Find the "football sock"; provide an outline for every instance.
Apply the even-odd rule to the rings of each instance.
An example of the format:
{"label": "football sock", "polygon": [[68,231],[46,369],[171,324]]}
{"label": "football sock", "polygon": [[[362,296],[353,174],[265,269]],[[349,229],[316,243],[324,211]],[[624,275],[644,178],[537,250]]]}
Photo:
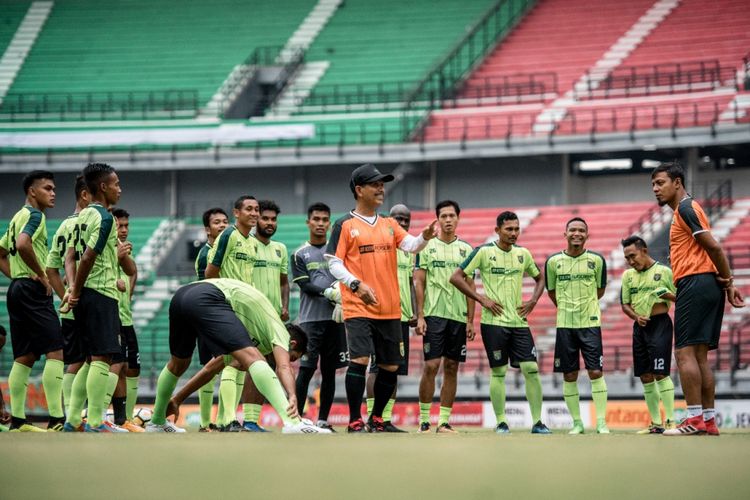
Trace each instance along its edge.
{"label": "football sock", "polygon": [[497,423],[506,422],[505,409],[506,394],[505,377],[507,370],[507,365],[491,368],[490,383],[490,397],[497,421]]}
{"label": "football sock", "polygon": [[130,421],[133,417],[134,408],[137,401],[138,387],[139,377],[137,376],[135,377],[126,377],[126,401],[125,405],[126,419]]}
{"label": "football sock", "polygon": [[127,419],[126,416],[126,397],[114,396],[111,401],[112,406],[114,415],[114,423],[119,426],[123,425]]}
{"label": "football sock", "polygon": [[[235,413],[241,399],[245,383],[245,377],[248,375],[244,372],[238,370],[236,381],[237,390],[235,398],[235,403],[234,405]],[[232,419],[232,420],[236,420],[236,417]]]}
{"label": "football sock", "polygon": [[693,418],[699,416],[701,416],[703,412],[702,406],[700,405],[688,405],[687,408],[687,414],[688,418]]}
{"label": "football sock", "polygon": [[262,408],[261,404],[246,403],[248,404],[243,404],[244,422],[251,422],[258,423]]}
{"label": "football sock", "polygon": [[315,368],[307,367],[300,367],[297,376],[295,383],[295,390],[298,407],[298,412],[301,416],[304,415],[304,409],[308,394],[309,384],[315,372]]}
{"label": "football sock", "polygon": [[72,392],[72,387],[76,374],[72,373],[66,373],[63,375],[62,388],[64,409],[65,415],[69,414],[70,401]]}
{"label": "football sock", "polygon": [[709,409],[704,409],[703,412],[703,417],[704,421],[707,421],[715,417],[715,409],[711,408]]}
{"label": "football sock", "polygon": [[602,420],[606,418],[607,395],[608,395],[606,383],[603,376],[599,378],[590,381],[591,383],[592,398],[594,402],[597,420]]}
{"label": "football sock", "polygon": [[666,420],[674,421],[674,384],[671,378],[668,376],[660,380],[657,380],[656,383],[664,409]]}
{"label": "football sock", "polygon": [[419,405],[420,409],[420,424],[425,423],[430,423],[430,418],[431,402],[424,403],[420,401]]}
{"label": "football sock", "polygon": [[226,426],[236,419],[236,405],[235,405],[237,390],[237,369],[230,366],[226,366],[221,373],[220,386],[219,386],[221,418],[216,421],[218,425]]}
{"label": "football sock", "polygon": [[200,427],[208,427],[211,422],[211,415],[213,404],[214,389],[216,377],[214,377],[206,384],[200,388],[199,393],[200,416],[201,420]]}
{"label": "football sock", "polygon": [[64,373],[64,365],[63,361],[54,359],[46,359],[42,375],[42,382],[49,413],[50,417],[57,418],[62,418],[64,415],[62,405],[62,385]]}
{"label": "football sock", "polygon": [[164,425],[166,422],[166,411],[168,403],[171,398],[179,378],[170,372],[168,368],[165,366],[158,377],[156,391],[156,396],[151,422],[156,425]]}
{"label": "football sock", "polygon": [[384,421],[391,421],[393,408],[396,400],[394,398],[390,398],[383,411],[382,417]]}
{"label": "football sock", "polygon": [[397,384],[397,380],[398,376],[396,371],[390,371],[380,368],[376,377],[374,385],[374,402],[371,416],[380,417],[382,418],[382,413],[392,394]]}
{"label": "football sock", "polygon": [[566,405],[571,416],[574,421],[581,421],[579,400],[580,398],[577,382],[571,382],[563,381],[563,394]]}
{"label": "football sock", "polygon": [[365,376],[367,366],[355,363],[350,363],[345,378],[345,386],[349,410],[349,421],[353,422],[361,418],[361,407],[362,397],[365,390],[366,381]]}
{"label": "football sock", "polygon": [[335,380],[336,372],[335,368],[321,367],[321,377],[322,375],[319,397],[319,408],[318,419],[327,421],[335,396],[335,388],[336,382]]}
{"label": "football sock", "polygon": [[367,415],[368,417],[372,415],[372,410],[374,403],[374,398],[367,398],[366,401],[366,409]]}
{"label": "football sock", "polygon": [[644,396],[652,423],[660,424],[661,418],[659,407],[659,393],[656,387],[656,382],[652,382],[648,383],[643,383]]}
{"label": "football sock", "polygon": [[90,368],[90,363],[84,363],[75,375],[71,391],[71,395],[69,408],[69,412],[67,416],[67,422],[76,427],[80,425],[82,421],[81,414],[87,399],[87,390],[86,388],[88,375]]}
{"label": "football sock", "polygon": [[451,407],[440,406],[440,410],[438,422],[438,426],[445,424],[448,424],[452,409]]}
{"label": "football sock", "polygon": [[118,375],[114,373],[110,372],[108,376],[108,379],[106,387],[106,393],[104,401],[104,409],[105,411],[110,404],[117,386],[118,380]]}
{"label": "football sock", "polygon": [[27,391],[28,379],[32,369],[20,363],[14,362],[8,377],[9,393],[10,399],[11,415],[16,418],[25,419],[25,407],[27,395]]}
{"label": "football sock", "polygon": [[539,376],[539,370],[537,362],[520,362],[520,368],[525,379],[525,391],[531,414],[533,423],[541,421],[542,404],[543,398],[541,380]]}
{"label": "football sock", "polygon": [[261,393],[278,413],[282,421],[286,424],[299,422],[299,419],[291,419],[287,414],[288,400],[280,383],[273,369],[264,361],[256,361],[250,367],[248,371],[255,385]]}
{"label": "football sock", "polygon": [[[99,427],[102,423],[102,418],[106,407],[105,402],[107,395],[108,386],[110,383],[110,365],[102,361],[94,361],[90,364],[86,384],[86,388],[88,396],[88,425],[94,428]],[[116,386],[116,374],[114,377]]]}

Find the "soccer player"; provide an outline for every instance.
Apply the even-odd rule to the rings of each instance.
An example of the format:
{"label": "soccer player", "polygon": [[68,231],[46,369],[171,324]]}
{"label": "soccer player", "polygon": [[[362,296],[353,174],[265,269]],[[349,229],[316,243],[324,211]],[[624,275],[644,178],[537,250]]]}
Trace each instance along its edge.
{"label": "soccer player", "polygon": [[[401,309],[401,323],[402,339],[404,347],[404,359],[397,372],[399,376],[408,376],[409,350],[409,332],[410,326],[416,327],[417,320],[413,308],[413,299],[414,293],[413,274],[415,266],[415,255],[398,249],[397,256],[399,291]],[[411,211],[403,204],[397,204],[390,209],[390,216],[406,231],[410,229]],[[378,370],[377,364],[371,361],[367,381],[367,414],[371,414],[374,403],[374,385]],[[396,427],[391,421],[393,409],[395,402],[397,387],[394,391],[383,412],[384,428],[386,432],[407,432]]]}
{"label": "soccer player", "polygon": [[44,430],[27,423],[25,412],[28,379],[34,364],[43,354],[46,358],[42,378],[42,382],[50,416],[48,430],[61,431],[64,420],[62,404],[62,383],[64,370],[63,355],[63,342],[59,320],[53,305],[52,289],[45,270],[45,266],[48,252],[45,210],[55,206],[55,188],[54,177],[51,172],[36,170],[25,175],[22,183],[27,202],[13,217],[7,230],[0,240],[0,270],[12,280],[7,292],[7,306],[10,319],[11,340],[14,360],[8,379],[10,395],[11,417],[10,431],[23,432],[44,432]]}
{"label": "soccer player", "polygon": [[350,416],[347,432],[368,432],[361,415],[361,404],[366,382],[365,375],[370,357],[375,354],[379,369],[374,388],[374,404],[368,427],[375,432],[385,432],[382,413],[397,384],[397,371],[404,358],[404,349],[400,323],[400,301],[397,271],[397,249],[417,254],[435,234],[435,221],[425,228],[419,237],[408,235],[393,219],[379,217],[377,209],[383,202],[385,192],[384,183],[395,179],[391,174],[381,174],[373,164],[364,164],[353,171],[350,180],[350,187],[356,202],[356,208],[336,222],[325,253],[331,274],[346,286],[341,289],[344,320],[347,336],[350,361],[345,383]]}
{"label": "soccer player", "polygon": [[[621,303],[623,312],[633,320],[633,349],[634,375],[640,378],[643,385],[645,399],[651,419],[649,427],[638,432],[638,434],[662,434],[666,428],[674,428],[674,385],[669,374],[671,366],[673,325],[668,313],[671,301],[676,300],[671,269],[650,257],[646,242],[638,236],[632,236],[621,241],[625,260],[631,268],[625,271],[622,276]],[[662,422],[659,406],[660,399],[663,401],[666,421]]]}
{"label": "soccer player", "polygon": [[[259,216],[259,203],[253,196],[242,195],[234,203],[233,215],[235,219],[234,225],[227,227],[218,237],[214,246],[209,251],[205,273],[205,278],[227,278],[236,279],[252,285],[254,264],[257,254],[257,247],[258,241],[251,233],[252,229],[256,227]],[[222,432],[241,432],[243,428],[236,419],[236,410],[245,382],[245,374],[231,366],[227,366],[222,373],[219,390],[219,407],[217,422]],[[223,393],[231,393],[236,395],[232,401],[225,400]],[[234,388],[226,387],[233,379],[235,384]]]}
{"label": "soccer player", "polygon": [[[475,248],[471,254],[451,276],[451,283],[466,295],[482,305],[481,335],[491,370],[490,383],[490,396],[497,419],[496,433],[503,434],[510,433],[505,414],[505,402],[506,394],[505,379],[509,361],[513,367],[520,368],[524,376],[526,397],[529,403],[533,424],[531,434],[550,434],[551,432],[541,421],[542,399],[542,388],[536,356],[536,349],[527,319],[535,307],[544,290],[544,282],[542,274],[536,265],[530,252],[525,248],[516,245],[520,230],[518,216],[509,210],[498,214],[495,230],[499,240]],[[466,283],[466,277],[474,275],[475,270],[479,270],[485,293],[480,295]],[[524,273],[533,278],[536,283],[530,299],[523,302],[522,290]]]}
{"label": "soccer player", "polygon": [[[195,262],[195,269],[198,281],[205,279],[205,271],[208,261],[208,254],[220,233],[229,225],[228,220],[228,216],[222,208],[215,207],[204,211],[202,219],[207,239],[206,243],[199,252]],[[211,413],[213,405],[215,378],[213,378],[199,390],[199,401],[201,422],[199,432],[210,432],[218,429],[215,424],[211,422]]]}
{"label": "soccer player", "polygon": [[[236,280],[221,278],[191,283],[179,289],[170,303],[170,360],[159,376],[155,404],[151,422],[147,427],[147,432],[185,432],[166,420],[167,406],[179,379],[189,366],[198,340],[198,349],[213,357],[230,354],[241,371],[249,373],[258,389],[279,414],[284,424],[283,433],[326,433],[330,432],[302,421],[297,414],[293,375],[290,363],[304,353],[306,341],[304,332],[296,331],[294,339],[290,339],[289,333],[266,297],[252,286]],[[204,367],[202,374],[206,377],[195,382],[195,388],[202,386],[214,375]],[[273,355],[276,366],[275,374],[264,357]],[[224,361],[219,357],[217,372]],[[225,394],[234,401],[234,394]]]}
{"label": "soccer player", "polygon": [[709,222],[701,206],[686,192],[684,171],[678,163],[667,163],[659,166],[652,172],[652,189],[660,206],[667,205],[675,211],[670,229],[670,256],[676,290],[675,323],[675,354],[687,408],[687,418],[674,429],[665,430],[664,435],[693,435],[700,434],[719,435],[719,430],[716,424],[714,404],[715,388],[714,376],[708,361],[708,351],[718,348],[723,316],[725,295],[730,304],[735,308],[744,307],[744,299],[733,283],[731,269],[721,246],[712,236]]}
{"label": "soccer player", "polygon": [[348,358],[345,329],[342,323],[338,323],[332,319],[336,297],[340,303],[340,293],[334,286],[336,280],[330,272],[324,255],[326,248],[328,231],[330,227],[330,208],[322,203],[314,203],[308,207],[306,224],[309,232],[309,240],[293,253],[292,270],[293,282],[300,287],[300,306],[298,320],[300,327],[305,331],[308,341],[306,354],[300,358],[300,365],[296,381],[296,395],[299,414],[303,415],[310,382],[320,361],[321,380],[320,389],[320,401],[317,422],[318,427],[333,430],[327,420],[334,399],[336,369],[346,367]]}
{"label": "soccer player", "polygon": [[435,379],[442,361],[444,377],[440,395],[440,412],[436,433],[456,433],[449,422],[457,387],[458,364],[466,360],[466,340],[473,340],[475,335],[473,324],[475,307],[474,299],[466,297],[450,284],[451,273],[471,254],[472,247],[456,235],[460,214],[460,207],[455,201],[445,200],[438,203],[435,210],[440,228],[440,236],[431,240],[417,256],[414,277],[416,296],[417,322],[416,333],[423,336],[423,353],[425,361],[419,387],[420,424],[419,433],[425,433],[430,431],[430,411],[435,389]]}
{"label": "soccer player", "polygon": [[82,396],[76,389],[76,381],[80,378],[85,381],[88,404],[86,432],[112,432],[111,428],[103,423],[111,360],[120,353],[117,276],[121,265],[128,276],[135,273],[134,263],[128,256],[130,249],[126,244],[118,245],[116,224],[109,209],[120,200],[121,190],[118,175],[111,166],[101,163],[91,163],[84,168],[83,173],[92,201],[79,215],[78,221],[82,240],[86,246],[69,290],[67,303],[73,308],[76,319],[81,321],[81,329],[91,362],[80,369],[74,381],[69,414],[65,424],[65,430],[71,432],[77,431],[81,423]]}
{"label": "soccer player", "polygon": [[[64,270],[66,283],[72,282],[75,272],[75,268],[70,268],[71,262],[77,262],[84,249],[80,240],[80,229],[77,225],[78,215],[90,202],[90,197],[83,176],[78,174],[75,181],[74,190],[76,201],[74,212],[63,221],[54,235],[46,263],[46,271],[51,285],[61,300],[65,300],[65,296],[67,287],[60,273],[60,268]],[[86,359],[86,355],[82,337],[76,324],[73,312],[69,308],[65,308],[60,312],[61,324],[61,332],[63,339],[63,359],[67,367],[63,377],[62,388],[65,414],[68,414],[74,378]],[[68,269],[64,269],[68,260]]]}
{"label": "soccer player", "polygon": [[546,287],[550,298],[557,308],[554,371],[564,373],[563,395],[573,421],[573,427],[569,434],[584,434],[584,429],[580,414],[579,393],[577,384],[580,354],[583,355],[585,366],[588,371],[597,419],[596,433],[609,434],[606,424],[607,387],[603,375],[603,354],[599,300],[604,294],[607,276],[604,256],[584,248],[588,237],[588,226],[584,219],[575,216],[567,222],[564,236],[567,241],[567,250],[551,255],[547,260],[545,267]]}

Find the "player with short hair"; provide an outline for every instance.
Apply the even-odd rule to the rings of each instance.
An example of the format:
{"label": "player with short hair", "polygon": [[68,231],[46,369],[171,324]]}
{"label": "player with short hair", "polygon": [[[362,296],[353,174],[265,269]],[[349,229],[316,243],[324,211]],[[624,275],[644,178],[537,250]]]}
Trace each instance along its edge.
{"label": "player with short hair", "polygon": [[[510,433],[505,414],[505,379],[509,361],[512,367],[521,368],[525,381],[525,390],[531,413],[533,425],[531,434],[551,434],[550,430],[541,422],[543,396],[534,340],[528,325],[528,317],[535,307],[544,290],[544,279],[529,250],[516,244],[520,231],[519,217],[513,212],[505,211],[497,215],[495,231],[498,236],[496,241],[477,247],[455,271],[451,277],[451,283],[466,295],[482,305],[481,334],[491,371],[490,382],[490,396],[497,419],[496,433],[503,434]],[[480,294],[466,283],[466,276],[473,276],[476,270],[480,272],[485,294]],[[523,274],[530,276],[536,283],[530,300],[523,302]]]}
{"label": "player with short hair", "polygon": [[670,257],[676,289],[675,324],[675,355],[687,408],[687,418],[675,428],[666,430],[663,434],[672,436],[704,434],[719,435],[714,409],[715,383],[713,373],[708,360],[708,351],[718,348],[723,316],[725,298],[734,308],[744,307],[744,300],[738,289],[734,285],[730,266],[721,246],[712,236],[709,221],[702,208],[687,192],[685,186],[685,173],[677,162],[661,164],[652,173],[652,189],[660,206],[669,205],[674,212],[673,220],[670,228]]}
{"label": "player with short hair", "polygon": [[[352,171],[349,185],[357,205],[350,213],[336,221],[326,252],[331,274],[346,286],[341,289],[343,310],[350,360],[345,383],[350,416],[347,432],[385,432],[382,413],[397,384],[397,371],[404,358],[403,340],[400,325],[400,298],[397,271],[397,249],[417,254],[435,235],[435,221],[425,228],[420,236],[414,237],[405,232],[393,219],[381,217],[377,214],[377,208],[382,205],[385,192],[384,183],[394,180],[393,175],[380,173],[373,164],[365,164]],[[361,417],[361,405],[366,383],[365,374],[369,360],[375,354],[379,370],[375,381],[373,409],[367,427]]]}
{"label": "player with short hair", "polygon": [[306,223],[309,231],[308,241],[295,251],[292,258],[292,270],[293,282],[300,287],[300,305],[298,319],[299,325],[306,333],[308,341],[307,352],[301,357],[296,382],[296,395],[299,414],[303,415],[310,382],[320,361],[321,380],[320,387],[320,400],[316,426],[334,431],[327,420],[334,399],[336,382],[336,369],[346,367],[348,358],[345,329],[342,323],[334,321],[333,317],[336,301],[341,302],[340,293],[336,286],[336,280],[330,272],[325,255],[328,231],[330,227],[330,209],[326,204],[318,202],[308,206]]}
{"label": "player with short hair", "polygon": [[[475,307],[475,299],[465,296],[450,284],[451,273],[472,253],[472,247],[455,234],[460,218],[460,206],[453,200],[444,200],[437,204],[435,211],[440,229],[438,237],[431,240],[417,256],[414,277],[416,296],[417,326],[416,333],[423,337],[423,353],[425,361],[419,387],[420,423],[419,433],[430,432],[430,411],[435,389],[435,380],[442,361],[444,377],[440,395],[440,412],[436,433],[456,433],[449,422],[457,388],[457,378],[459,363],[466,361],[466,340],[473,340],[475,335],[473,324]],[[473,288],[473,275],[467,284]]]}
{"label": "player with short hair", "polygon": [[546,287],[550,298],[557,308],[554,371],[564,373],[563,395],[573,421],[573,427],[569,434],[584,434],[584,429],[580,414],[579,393],[577,383],[581,353],[589,375],[597,419],[596,433],[609,434],[606,421],[607,386],[603,376],[603,353],[599,299],[604,295],[607,279],[606,264],[604,256],[584,248],[588,237],[588,226],[585,220],[579,217],[574,217],[566,223],[564,235],[567,241],[567,249],[552,255],[547,259],[545,267]]}
{"label": "player with short hair", "polygon": [[[205,279],[205,272],[208,262],[208,254],[220,233],[229,225],[227,213],[222,208],[214,207],[205,211],[202,216],[202,220],[206,234],[206,242],[200,250],[195,261],[195,269],[198,281]],[[200,422],[199,432],[210,432],[214,430],[218,430],[218,426],[211,422],[211,416],[213,404],[215,383],[215,376],[198,391],[201,424]]]}
{"label": "player with short hair", "polygon": [[[76,202],[74,213],[69,216],[61,223],[53,237],[51,247],[47,257],[46,266],[46,271],[51,285],[61,300],[65,300],[67,289],[66,283],[71,283],[75,273],[75,263],[71,269],[70,264],[78,261],[83,251],[83,247],[80,237],[80,228],[77,224],[78,216],[81,210],[89,205],[90,197],[83,176],[79,174],[75,180],[74,190]],[[61,325],[61,332],[63,339],[63,361],[67,365],[62,384],[64,411],[68,415],[73,384],[76,374],[84,364],[86,356],[82,338],[73,313],[67,306],[60,311]],[[61,268],[65,274],[65,282],[60,273]],[[66,270],[66,260],[69,264]]]}
{"label": "player with short hair", "polygon": [[[325,433],[329,432],[302,421],[297,414],[293,375],[290,362],[304,353],[306,342],[303,331],[296,332],[293,340],[266,297],[252,286],[238,280],[219,278],[194,282],[180,288],[170,302],[170,360],[159,375],[152,421],[147,425],[146,432],[185,432],[166,420],[167,407],[180,376],[188,369],[197,342],[202,357],[218,357],[209,368],[217,367],[214,372],[204,367],[200,373],[202,377],[193,381],[195,389],[204,385],[224,364],[224,355],[230,355],[241,371],[249,373],[259,390],[277,411],[284,423],[284,433]],[[264,357],[272,355],[276,365],[275,374]],[[234,400],[235,395],[229,391],[225,396]]]}
{"label": "player with short hair", "polygon": [[70,432],[79,430],[83,405],[82,394],[76,390],[76,382],[80,379],[86,381],[86,396],[88,400],[87,422],[85,428],[87,432],[112,432],[112,428],[103,423],[107,395],[110,367],[113,357],[120,353],[118,298],[119,294],[116,283],[120,265],[128,276],[135,273],[134,262],[129,258],[130,244],[118,244],[116,223],[109,209],[119,201],[122,192],[116,170],[105,163],[90,163],[84,168],[83,173],[92,201],[78,216],[82,242],[87,246],[81,257],[73,283],[69,286],[67,303],[73,308],[77,319],[81,321],[81,330],[90,361],[80,369],[74,380],[69,414],[66,421],[64,430]]}
{"label": "player with short hair", "polygon": [[[413,281],[413,274],[415,266],[415,255],[399,249],[397,255],[399,292],[401,307],[401,323],[402,339],[404,347],[404,359],[397,372],[399,376],[408,376],[409,356],[409,338],[410,326],[416,326],[417,320],[414,313],[413,300],[415,293]],[[408,232],[411,220],[411,212],[404,204],[396,204],[391,209],[389,214],[404,230]],[[379,369],[372,359],[370,364],[366,387],[367,395],[367,414],[371,414],[374,403],[374,384]],[[393,432],[402,433],[407,431],[397,428],[391,421],[397,393],[397,387],[394,391],[383,412],[384,428],[386,432]]]}
{"label": "player with short hair", "polygon": [[[634,376],[639,377],[643,385],[644,395],[651,419],[649,427],[638,432],[638,434],[662,434],[664,430],[674,428],[674,385],[670,376],[672,348],[673,325],[668,313],[671,301],[676,300],[671,269],[655,260],[649,255],[646,242],[638,236],[632,236],[621,241],[624,257],[631,269],[627,269],[622,275],[621,306],[624,313],[633,320],[633,348]],[[666,421],[662,422],[659,406],[660,399],[664,402]]]}
{"label": "player with short hair", "polygon": [[[254,262],[257,256],[257,249],[258,241],[250,232],[256,227],[259,215],[259,202],[251,195],[242,195],[235,201],[233,211],[235,223],[223,230],[216,240],[216,244],[210,250],[207,258],[208,262],[205,272],[205,278],[227,278],[239,280],[252,285],[253,279]],[[236,412],[245,382],[245,374],[231,366],[227,366],[222,373],[219,388],[219,404],[217,422],[222,432],[241,432],[245,430],[236,419]],[[224,393],[234,394],[235,398],[231,400],[225,400]],[[227,387],[234,380],[235,388]]]}
{"label": "player with short hair", "polygon": [[61,431],[64,418],[62,403],[62,383],[64,370],[63,355],[63,342],[59,321],[53,305],[52,288],[44,268],[48,254],[45,210],[55,206],[55,188],[54,175],[49,171],[35,170],[27,174],[22,181],[26,203],[13,217],[6,231],[0,239],[0,271],[12,280],[7,290],[7,306],[10,319],[11,340],[14,360],[8,379],[10,395],[11,417],[10,431],[23,432],[43,432],[43,430],[28,423],[25,414],[28,379],[34,364],[43,354],[46,358],[42,381],[50,416],[48,430]]}

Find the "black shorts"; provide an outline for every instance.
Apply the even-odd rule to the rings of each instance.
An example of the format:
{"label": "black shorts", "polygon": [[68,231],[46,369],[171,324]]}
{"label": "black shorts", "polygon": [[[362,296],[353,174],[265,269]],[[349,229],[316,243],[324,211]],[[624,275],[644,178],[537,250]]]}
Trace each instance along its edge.
{"label": "black shorts", "polygon": [[34,280],[27,278],[12,279],[7,292],[7,307],[9,315],[11,342],[14,359],[32,353],[38,358],[43,355],[63,348],[63,341],[60,323],[54,308],[52,296],[47,295],[44,286]]}
{"label": "black shorts", "polygon": [[718,347],[724,310],[725,294],[717,282],[714,274],[706,273],[683,277],[676,282],[677,290],[675,312],[675,349],[691,345],[707,344],[712,351]]}
{"label": "black shorts", "polygon": [[429,316],[425,318],[426,324],[426,332],[423,338],[423,352],[425,361],[445,357],[463,363],[466,359],[467,343],[466,330],[466,323],[443,318]]}
{"label": "black shorts", "polygon": [[511,366],[518,368],[521,362],[536,362],[536,349],[529,327],[505,327],[485,324],[481,324],[481,334],[490,367],[494,368],[504,366],[510,361]]}
{"label": "black shorts", "polygon": [[405,349],[399,319],[374,319],[358,317],[345,320],[345,326],[350,359],[375,356],[375,363],[390,365],[400,365],[405,357]]}
{"label": "black shorts", "polygon": [[[408,322],[401,322],[402,339],[404,347],[404,358],[397,371],[397,375],[408,375],[409,359],[409,332],[410,328]],[[375,374],[378,372],[379,368],[375,362],[374,356],[369,366],[369,372]]]}
{"label": "black shorts", "polygon": [[125,363],[127,358],[127,348],[124,337],[121,330],[119,334],[120,351],[111,357],[111,364],[116,364]]}
{"label": "black shorts", "polygon": [[348,366],[348,353],[346,339],[346,332],[343,324],[329,320],[300,323],[300,327],[306,332],[308,341],[306,354],[300,358],[300,367],[317,368],[319,357],[321,366],[332,367],[336,369]]}
{"label": "black shorts", "polygon": [[72,364],[84,362],[88,354],[84,344],[82,335],[76,321],[73,319],[62,318],[61,323],[61,329],[63,340],[63,355],[65,364]]}
{"label": "black shorts", "polygon": [[649,373],[669,376],[671,367],[673,329],[672,319],[665,313],[652,316],[645,327],[641,327],[636,321],[633,325],[633,347],[634,375],[639,376]]}
{"label": "black shorts", "polygon": [[86,351],[90,356],[106,356],[117,357],[121,351],[120,334],[120,324],[117,300],[106,296],[90,288],[84,287],[81,291],[79,302],[73,310],[76,321],[81,333]]}
{"label": "black shorts", "polygon": [[169,343],[171,356],[183,359],[191,358],[198,343],[200,360],[203,365],[213,357],[230,353],[240,349],[257,346],[226,300],[224,294],[215,286],[209,283],[195,283],[181,287],[173,296],[169,309]]}
{"label": "black shorts", "polygon": [[554,372],[560,372],[565,373],[578,371],[580,367],[579,351],[583,356],[586,370],[603,370],[603,355],[601,327],[590,327],[588,328],[557,328],[556,334],[554,368]]}
{"label": "black shorts", "polygon": [[135,330],[133,326],[121,326],[121,339],[123,343],[124,349],[123,348],[124,359],[128,364],[128,369],[135,369],[140,370],[140,356],[138,342]]}

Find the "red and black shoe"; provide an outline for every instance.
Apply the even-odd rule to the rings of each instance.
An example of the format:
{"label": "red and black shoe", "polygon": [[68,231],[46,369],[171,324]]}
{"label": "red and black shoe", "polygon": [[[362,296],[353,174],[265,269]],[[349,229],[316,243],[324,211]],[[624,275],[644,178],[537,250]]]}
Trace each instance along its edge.
{"label": "red and black shoe", "polygon": [[674,436],[697,435],[705,434],[707,432],[706,425],[701,414],[699,416],[684,419],[679,425],[672,429],[668,429],[663,432],[663,435],[668,436]]}
{"label": "red and black shoe", "polygon": [[351,422],[350,422],[347,428],[347,433],[367,433],[368,430],[363,420],[361,418]]}
{"label": "red and black shoe", "polygon": [[710,420],[705,421],[706,433],[711,436],[719,436],[720,434],[718,427],[717,427],[715,418],[708,419]]}
{"label": "red and black shoe", "polygon": [[368,421],[367,424],[371,432],[377,433],[382,432],[386,432],[385,424],[382,417],[375,416],[371,416]]}

